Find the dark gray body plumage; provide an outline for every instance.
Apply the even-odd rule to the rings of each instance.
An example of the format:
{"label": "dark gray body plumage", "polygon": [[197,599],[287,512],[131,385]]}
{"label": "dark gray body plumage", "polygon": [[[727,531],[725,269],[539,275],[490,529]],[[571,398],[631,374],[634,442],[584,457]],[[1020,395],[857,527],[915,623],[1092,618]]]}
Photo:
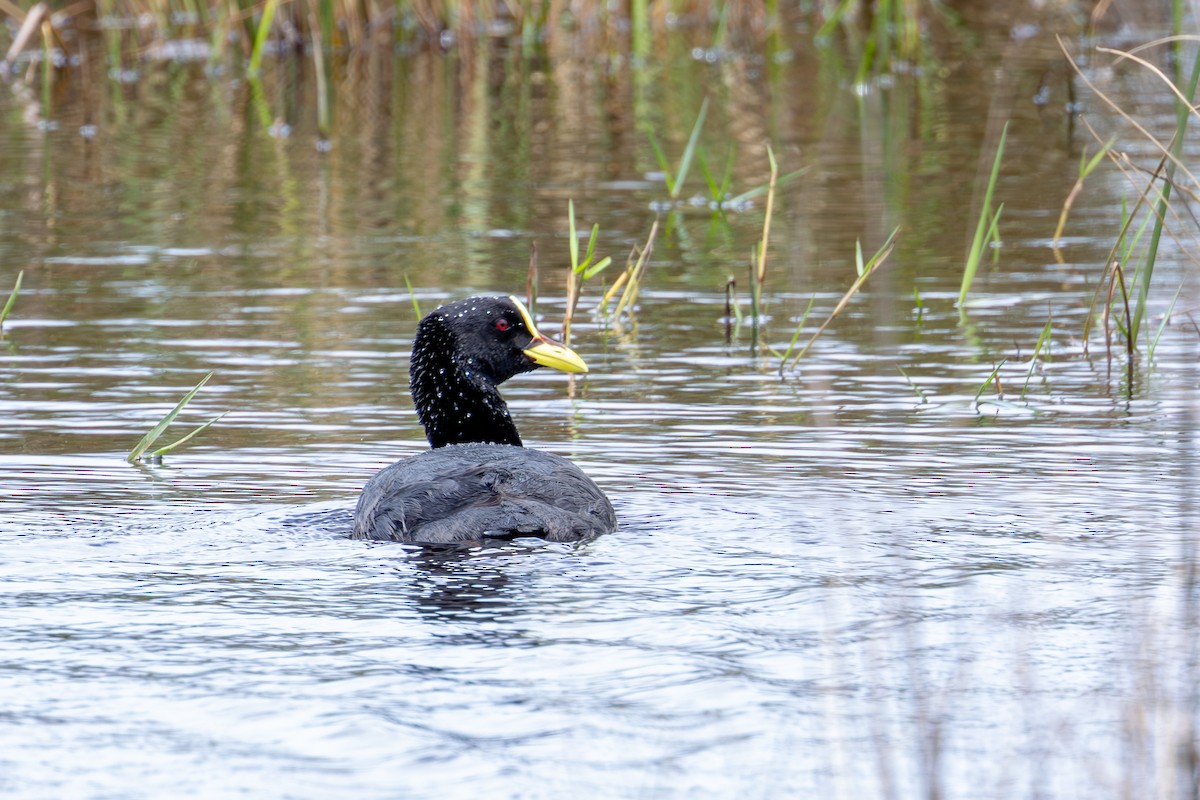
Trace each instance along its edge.
{"label": "dark gray body plumage", "polygon": [[484,539],[536,536],[553,541],[578,541],[607,533],[616,527],[615,511],[606,496],[579,468],[563,457],[517,446],[492,444],[459,444],[438,448],[399,462],[378,472],[364,487],[355,512],[353,538],[432,544],[480,541]]}

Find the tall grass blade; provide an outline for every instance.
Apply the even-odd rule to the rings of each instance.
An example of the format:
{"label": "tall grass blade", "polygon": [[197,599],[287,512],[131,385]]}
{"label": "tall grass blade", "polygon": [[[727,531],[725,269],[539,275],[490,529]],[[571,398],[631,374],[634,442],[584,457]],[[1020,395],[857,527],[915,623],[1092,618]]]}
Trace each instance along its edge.
{"label": "tall grass blade", "polygon": [[666,155],[652,130],[647,129],[646,132],[659,167],[663,174],[667,190],[670,197],[676,197],[675,186],[675,180],[668,160]]}
{"label": "tall grass blade", "polygon": [[176,441],[152,452],[151,456],[160,457],[188,441],[205,430],[228,414],[228,412],[223,412],[207,422],[204,423],[183,437]]}
{"label": "tall grass blade", "polygon": [[988,377],[979,388],[974,398],[973,404],[977,409],[979,404],[979,399],[986,389],[997,381],[1000,371],[1005,364],[1007,360],[1003,360],[997,364]]}
{"label": "tall grass blade", "polygon": [[767,148],[770,170],[762,236],[759,248],[757,267],[757,282],[760,288],[765,281],[770,231],[774,207],[774,201],[778,175],[778,166],[772,149],[768,143]]}
{"label": "tall grass blade", "polygon": [[1181,284],[1175,294],[1170,305],[1164,314],[1163,319],[1148,347],[1148,356],[1152,360],[1160,339],[1171,318],[1178,299],[1185,284]]}
{"label": "tall grass blade", "polygon": [[1059,249],[1067,220],[1075,201],[1082,192],[1086,178],[1097,168],[1100,163],[1110,152],[1116,141],[1115,137],[1109,139],[1089,160],[1085,149],[1081,154],[1081,159],[1078,178],[1063,204],[1056,229],[1052,237],[1052,245],[1055,249]]}
{"label": "tall grass blade", "polygon": [[[323,21],[325,12],[323,7],[321,17],[310,13],[310,21],[314,71],[316,83],[318,131],[322,139],[329,139],[332,129],[331,99],[329,94],[330,78],[325,53],[323,35],[328,31]],[[322,3],[324,8],[329,3]]]}
{"label": "tall grass blade", "polygon": [[965,267],[957,303],[960,309],[964,304],[982,257],[984,249],[990,237],[990,231],[997,224],[999,213],[993,216],[991,205],[1007,136],[1008,123],[1005,123],[997,149],[980,213],[975,233]]}
{"label": "tall grass blade", "polygon": [[404,276],[404,281],[409,294],[417,321],[422,319],[422,315],[418,300],[414,291],[411,281],[406,273]]}
{"label": "tall grass blade", "polygon": [[2,310],[0,310],[0,327],[5,322],[19,294],[23,280],[24,271],[22,269],[18,274],[13,288]]}
{"label": "tall grass blade", "polygon": [[598,262],[584,269],[582,273],[584,280],[589,280],[609,266],[612,262],[611,256],[606,256]]}
{"label": "tall grass blade", "polygon": [[[210,380],[214,373],[210,370],[200,381],[197,385],[188,392],[184,396],[174,408],[138,442],[125,459],[131,463],[136,463],[147,449],[156,441],[204,385]],[[200,431],[197,430],[180,442],[184,441]],[[205,424],[202,429],[212,424],[214,420]]]}
{"label": "tall grass blade", "polygon": [[[792,360],[791,365],[793,369],[812,346],[818,338],[844,308],[867,280],[884,262],[893,249],[901,228],[897,226],[876,253],[866,263],[863,271],[839,301],[835,308],[803,347]],[[781,364],[781,373],[783,368]]]}
{"label": "tall grass blade", "polygon": [[594,223],[584,255],[584,264],[589,264],[594,256],[596,242],[599,230],[599,223]]}
{"label": "tall grass blade", "polygon": [[628,279],[623,292],[613,312],[613,317],[619,317],[623,309],[630,307],[635,303],[640,289],[640,284],[648,265],[658,231],[659,220],[656,216],[646,242],[642,248],[635,263],[627,268]]}
{"label": "tall grass blade", "polygon": [[701,131],[707,112],[709,102],[707,96],[702,102],[698,115],[690,135],[680,162],[679,168],[674,180],[674,185],[671,189],[671,198],[677,198],[685,181],[697,148]]}
{"label": "tall grass blade", "polygon": [[[731,198],[724,201],[723,205],[730,207],[736,207],[744,203],[769,191],[769,184],[764,184],[754,187]],[[789,182],[799,177],[808,171],[810,167],[804,167],[779,177],[776,183],[777,187]]]}
{"label": "tall grass blade", "polygon": [[697,159],[710,192],[711,199],[717,204],[718,208],[722,207],[731,184],[736,150],[734,147],[730,147],[726,160],[725,168],[719,183],[711,171],[702,150],[697,155]]}
{"label": "tall grass blade", "polygon": [[779,370],[781,375],[797,343],[806,322],[815,304],[816,297],[815,293],[810,299],[805,311],[797,324],[796,329],[791,339],[788,347],[782,354],[772,348],[768,348],[776,357],[780,359],[780,366]]}
{"label": "tall grass blade", "polygon": [[1156,219],[1147,251],[1144,272],[1139,289],[1130,332],[1131,341],[1136,342],[1138,331],[1144,317],[1161,237],[1178,162],[1183,150],[1183,145],[1200,76],[1200,56],[1194,62],[1186,98],[1176,100],[1177,117],[1175,133],[1169,148],[1170,160],[1166,168],[1166,176],[1156,212]]}
{"label": "tall grass blade", "polygon": [[578,255],[579,247],[574,210],[573,199],[569,199],[568,204],[568,230],[569,242],[568,240],[571,267],[573,272],[578,271],[579,261]]}
{"label": "tall grass blade", "polygon": [[912,379],[903,369],[898,367],[899,372],[903,376],[910,387],[917,395],[921,401],[922,404],[928,404],[928,397],[926,393],[918,387],[916,383]]}
{"label": "tall grass blade", "polygon": [[1021,392],[1020,399],[1024,401],[1029,384],[1037,365],[1039,356],[1044,346],[1048,345],[1052,331],[1052,325],[1053,319],[1050,317],[1044,327],[1035,346],[1031,359],[1030,366]]}

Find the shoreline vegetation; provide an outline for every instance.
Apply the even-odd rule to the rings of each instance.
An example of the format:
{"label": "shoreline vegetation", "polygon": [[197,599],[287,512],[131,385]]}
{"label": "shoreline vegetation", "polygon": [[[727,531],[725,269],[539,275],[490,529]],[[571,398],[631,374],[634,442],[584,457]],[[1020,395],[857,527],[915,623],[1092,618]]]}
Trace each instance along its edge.
{"label": "shoreline vegetation", "polygon": [[[933,38],[960,27],[962,12],[935,0],[620,0],[397,0],[393,2],[337,0],[94,0],[55,4],[1,0],[0,13],[8,32],[0,74],[32,83],[62,79],[67,72],[87,66],[93,49],[104,55],[111,78],[143,61],[199,62],[234,67],[254,79],[271,59],[293,54],[312,59],[320,74],[329,71],[331,56],[359,53],[381,45],[441,50],[466,49],[479,40],[505,40],[529,56],[565,43],[577,55],[618,55],[639,64],[664,37],[683,30],[700,34],[708,43],[696,57],[715,60],[732,50],[749,47],[782,49],[801,40],[823,47],[841,43],[854,52],[856,81],[919,62],[927,55]],[[1074,0],[1053,0],[1043,13],[1073,18],[1084,17],[1091,26],[1102,20],[1109,3],[1094,6]],[[972,4],[990,14],[1019,16],[1024,6],[1017,2]]]}
{"label": "shoreline vegetation", "polygon": [[[564,97],[563,108],[598,102],[597,118],[621,120],[608,134],[628,155],[642,154],[639,173],[660,175],[666,192],[652,203],[622,270],[601,271],[621,252],[597,241],[598,225],[575,227],[574,205],[552,198],[557,209],[566,205],[570,267],[544,270],[566,292],[565,337],[586,282],[595,278],[592,302],[617,329],[632,313],[658,237],[682,247],[681,218],[711,216],[710,237],[732,250],[736,242],[726,217],[749,211],[763,219],[747,273],[731,260],[727,279],[726,340],[737,339],[745,316],[753,353],[792,375],[809,348],[896,247],[894,262],[909,260],[905,248],[930,250],[896,220],[854,239],[854,270],[836,304],[764,296],[770,270],[788,268],[771,251],[772,217],[790,204],[783,194],[794,178],[820,180],[820,166],[808,153],[783,152],[770,120],[741,120],[736,97],[772,84],[774,70],[800,53],[833,62],[842,93],[860,98],[903,81],[913,82],[911,120],[897,113],[897,130],[884,131],[897,151],[925,119],[937,74],[947,69],[947,39],[968,39],[980,14],[1007,19],[1014,36],[1033,36],[1021,26],[1059,29],[1057,60],[1032,101],[1041,108],[1053,94],[1069,130],[1067,147],[1080,147],[1078,177],[1069,194],[1045,200],[1059,224],[1047,230],[1059,263],[1069,212],[1103,164],[1127,176],[1128,204],[1113,220],[1113,252],[1089,280],[1090,313],[1081,331],[1066,331],[1051,308],[1041,338],[1017,345],[1033,359],[1015,358],[1004,375],[1005,358],[980,358],[981,396],[991,385],[1004,403],[1004,384],[1025,386],[1049,359],[1055,334],[1079,336],[1085,356],[1096,331],[1110,367],[1119,363],[1126,397],[1149,374],[1158,340],[1171,325],[1200,334],[1185,305],[1151,313],[1182,295],[1184,285],[1150,285],[1161,242],[1182,243],[1200,233],[1185,203],[1199,191],[1182,151],[1200,72],[1182,0],[1156,12],[1176,38],[1113,51],[1089,35],[1140,4],[1059,0],[1041,5],[1035,21],[1028,6],[1018,2],[945,4],[928,0],[664,0],[543,0],[349,2],[345,0],[170,0],[84,0],[59,7],[0,0],[8,34],[1,73],[35,125],[53,131],[70,107],[84,139],[94,138],[106,107],[137,105],[131,89],[154,64],[185,65],[233,87],[246,98],[247,117],[276,140],[297,126],[316,134],[318,152],[329,152],[339,131],[351,132],[374,82],[391,91],[388,60],[410,52],[455,58],[464,96],[500,88],[527,112],[545,82]],[[979,123],[979,169],[962,205],[976,220],[966,238],[956,307],[965,338],[974,340],[972,284],[990,266],[1003,268],[1004,146],[1019,105],[1012,94],[997,83],[986,123]],[[1145,71],[1149,80],[1162,80],[1177,97],[1174,131],[1150,131],[1088,78],[1093,66]],[[654,100],[647,84],[663,78],[658,62],[681,57],[728,67],[723,87],[694,87]],[[1122,134],[1097,131],[1080,109],[1082,96],[1126,126]],[[1131,166],[1121,144],[1135,138],[1162,155],[1156,168]],[[472,119],[469,140],[487,148],[487,109],[474,114],[467,98],[458,114]],[[506,62],[500,78],[475,69],[475,62],[500,57]],[[929,301],[909,272],[918,321]],[[735,285],[742,274],[750,313],[744,315]],[[528,280],[531,308],[537,292],[536,256]],[[285,94],[284,83],[310,94],[305,103]],[[376,138],[383,142],[395,132],[381,127]],[[719,115],[719,133],[703,131]],[[943,242],[941,255],[958,256]]]}

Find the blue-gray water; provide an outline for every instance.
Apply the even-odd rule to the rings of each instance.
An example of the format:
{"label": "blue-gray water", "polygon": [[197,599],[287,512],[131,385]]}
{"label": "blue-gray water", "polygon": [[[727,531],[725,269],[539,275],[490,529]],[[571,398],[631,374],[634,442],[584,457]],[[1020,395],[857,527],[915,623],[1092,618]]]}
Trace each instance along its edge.
{"label": "blue-gray water", "polygon": [[[925,73],[857,96],[849,76],[797,42],[758,95],[754,55],[665,62],[666,85],[641,87],[627,119],[576,94],[599,79],[565,56],[541,72],[510,54],[470,71],[450,53],[385,58],[391,77],[367,102],[344,87],[331,153],[318,153],[302,113],[287,138],[266,130],[252,101],[196,70],[147,66],[145,99],[104,95],[96,139],[78,137],[78,107],[63,100],[57,131],[31,125],[10,96],[0,99],[1,294],[24,268],[26,281],[0,346],[0,792],[13,797],[1192,797],[1195,784],[1199,334],[1184,313],[1198,303],[1186,240],[1164,242],[1147,324],[1152,337],[1181,282],[1177,311],[1127,384],[1124,358],[1083,327],[1130,185],[1112,168],[1096,173],[1073,211],[1061,262],[1049,242],[1089,136],[1058,95],[1045,107],[1031,100],[1048,70],[1063,69],[1050,19],[1031,33],[979,21],[983,42],[952,41]],[[593,371],[581,380],[539,371],[503,387],[526,443],[573,458],[610,494],[621,520],[619,531],[578,547],[529,542],[451,554],[346,539],[355,493],[376,469],[425,446],[406,394],[407,354],[416,320],[405,276],[423,309],[479,291],[524,293],[529,241],[539,241],[543,329],[562,319],[567,197],[617,261],[646,234],[665,193],[639,122],[650,120],[677,153],[704,93],[711,91],[710,161],[738,140],[735,180],[744,189],[763,179],[768,132],[786,170],[809,166],[777,199],[763,342],[745,324],[727,341],[723,285],[734,274],[746,313],[745,261],[762,225],[762,200],[722,221],[695,206],[667,215],[635,313],[615,326],[593,313],[599,289],[587,287],[572,340]],[[992,117],[1013,119],[1001,185],[1003,246],[977,277],[965,317],[955,307],[964,255],[999,130]],[[881,271],[783,378],[767,345],[783,351],[814,293],[810,334],[854,279],[854,239],[870,254],[898,224],[902,239]],[[160,465],[128,466],[123,455],[207,370],[217,373],[181,417],[190,425],[230,413]],[[1145,75],[1090,66],[1092,77],[1163,127],[1174,124],[1168,100]],[[1088,120],[1150,166],[1156,155],[1080,89]],[[312,98],[282,80],[267,100]],[[1030,359],[1049,317],[1049,347]],[[978,390],[1001,360],[1000,384]]]}

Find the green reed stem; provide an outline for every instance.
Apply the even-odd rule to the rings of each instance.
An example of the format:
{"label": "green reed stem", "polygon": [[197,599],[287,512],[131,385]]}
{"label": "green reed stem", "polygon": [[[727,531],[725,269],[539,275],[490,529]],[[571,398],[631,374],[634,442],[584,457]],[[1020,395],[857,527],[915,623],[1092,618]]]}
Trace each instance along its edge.
{"label": "green reed stem", "polygon": [[19,294],[23,279],[24,272],[22,269],[18,274],[13,288],[2,310],[0,310],[0,327],[5,322]]}
{"label": "green reed stem", "polygon": [[247,70],[250,75],[257,76],[260,72],[265,46],[268,39],[276,10],[278,6],[279,0],[267,0],[255,33],[253,48]]}

